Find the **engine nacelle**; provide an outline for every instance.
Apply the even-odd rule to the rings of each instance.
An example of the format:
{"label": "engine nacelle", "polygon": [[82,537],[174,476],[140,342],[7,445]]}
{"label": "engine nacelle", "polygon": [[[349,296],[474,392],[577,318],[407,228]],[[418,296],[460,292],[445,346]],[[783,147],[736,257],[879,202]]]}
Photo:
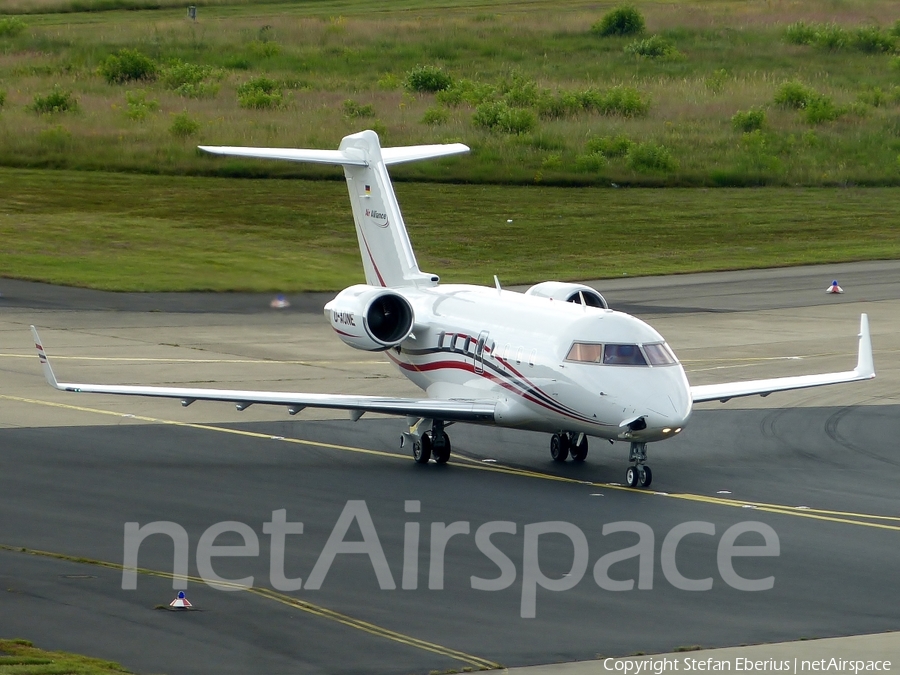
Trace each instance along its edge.
{"label": "engine nacelle", "polygon": [[373,287],[366,285],[355,285],[344,290],[325,306],[325,315],[343,342],[357,349],[369,351],[379,351],[388,349],[401,343],[412,333],[414,322],[414,313],[411,304],[401,295],[389,289]]}
{"label": "engine nacelle", "polygon": [[570,302],[599,308],[608,309],[608,304],[603,296],[596,290],[588,286],[581,284],[548,281],[540,283],[528,289],[525,294],[539,297],[543,297],[566,302]]}

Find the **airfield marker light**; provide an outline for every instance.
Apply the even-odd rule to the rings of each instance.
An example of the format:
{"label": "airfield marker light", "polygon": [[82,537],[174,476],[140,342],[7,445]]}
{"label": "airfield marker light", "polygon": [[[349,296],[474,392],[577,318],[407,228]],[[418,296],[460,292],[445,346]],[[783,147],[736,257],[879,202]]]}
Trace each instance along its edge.
{"label": "airfield marker light", "polygon": [[188,601],[184,592],[185,591],[179,591],[178,596],[169,604],[170,608],[178,610],[183,610],[192,609],[193,605]]}
{"label": "airfield marker light", "polygon": [[844,292],[842,288],[838,284],[838,280],[833,280],[831,286],[826,289],[826,293],[836,294],[840,294]]}

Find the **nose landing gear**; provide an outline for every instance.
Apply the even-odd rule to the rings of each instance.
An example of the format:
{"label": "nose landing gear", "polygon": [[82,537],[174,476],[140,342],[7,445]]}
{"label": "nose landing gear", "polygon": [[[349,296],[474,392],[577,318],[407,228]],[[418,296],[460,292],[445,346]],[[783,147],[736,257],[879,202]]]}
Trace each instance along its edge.
{"label": "nose landing gear", "polygon": [[647,459],[646,448],[646,443],[642,442],[630,442],[629,462],[636,462],[626,470],[626,484],[632,487],[640,487],[644,488],[649,487],[652,481],[652,473],[649,466],[644,465]]}

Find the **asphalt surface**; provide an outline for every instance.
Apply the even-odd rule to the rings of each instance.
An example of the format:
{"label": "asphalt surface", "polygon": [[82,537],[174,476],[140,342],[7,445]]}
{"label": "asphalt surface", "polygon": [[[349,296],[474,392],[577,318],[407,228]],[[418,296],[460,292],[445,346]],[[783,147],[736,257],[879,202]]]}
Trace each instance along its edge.
{"label": "asphalt surface", "polygon": [[[226,406],[64,395],[43,385],[26,330],[29,321],[48,328],[43,338],[58,369],[87,381],[204,382],[214,387],[251,378],[257,387],[406,394],[414,391],[370,355],[354,353],[333,342],[301,298],[288,312],[272,313],[265,297],[172,296],[155,297],[152,314],[117,293],[76,300],[71,290],[0,281],[0,515],[0,634],[119,661],[141,673],[424,673],[495,664],[511,667],[670,650],[687,645],[710,647],[900,630],[898,479],[900,264],[874,264],[607,282],[599,285],[613,306],[633,308],[669,337],[694,383],[853,367],[858,312],[870,312],[879,374],[877,381],[698,408],[681,437],[650,446],[653,492],[621,489],[628,449],[593,440],[587,463],[558,466],[550,460],[545,435],[462,425],[450,429],[456,456],[447,467],[417,465],[397,448],[402,419],[297,419],[257,406],[240,415]],[[259,539],[259,556],[214,558],[215,572],[228,579],[254,576],[254,591],[226,592],[191,581],[187,597],[202,611],[179,613],[153,609],[172,600],[173,543],[162,535],[149,536],[141,546],[138,566],[164,575],[139,574],[136,590],[122,590],[123,571],[89,562],[123,563],[124,523],[170,521],[184,527],[190,541],[189,574],[198,576],[197,547],[204,530],[225,520],[245,523]],[[262,526],[280,508],[305,531],[287,538],[285,573],[307,580],[349,500],[364,500],[396,588],[383,591],[367,554],[338,554],[319,589],[270,594],[270,538]],[[545,521],[567,522],[583,532],[589,548],[587,572],[571,590],[536,589],[536,618],[522,618],[525,527]],[[604,523],[645,522],[654,532],[653,588],[613,592],[599,588],[591,572],[599,557],[634,544],[634,534],[602,534]],[[746,593],[727,586],[717,566],[717,545],[726,528],[747,521],[767,523],[779,537],[779,556],[735,559],[735,571],[748,578],[775,577],[772,590]],[[477,527],[494,520],[515,523],[516,532],[491,538],[516,567],[515,581],[501,591],[475,590],[470,577],[495,578],[500,571],[474,543]],[[686,578],[713,578],[712,590],[696,592],[675,589],[661,569],[663,539],[676,525],[693,521],[713,523],[715,535],[689,534],[678,547],[677,568]],[[539,571],[553,580],[572,572],[573,546],[562,534],[539,537]],[[433,523],[469,522],[469,535],[459,534],[446,545],[442,589],[429,588]],[[421,525],[416,589],[403,589],[404,532],[408,522]],[[612,566],[614,579],[637,579],[636,558]],[[827,297],[823,289],[836,277],[848,293]],[[225,534],[215,544],[240,545],[240,536]],[[406,500],[420,501],[420,513],[405,513]],[[362,532],[354,523],[345,539],[359,542]],[[37,550],[87,561],[35,555]],[[763,543],[748,534],[739,544]]]}

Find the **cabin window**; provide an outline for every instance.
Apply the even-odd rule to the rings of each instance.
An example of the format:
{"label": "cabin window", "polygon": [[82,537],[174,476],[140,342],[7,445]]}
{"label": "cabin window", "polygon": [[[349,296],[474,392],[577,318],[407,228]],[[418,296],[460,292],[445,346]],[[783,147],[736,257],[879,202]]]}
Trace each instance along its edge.
{"label": "cabin window", "polygon": [[504,345],[503,356],[503,360],[508,361],[510,356],[511,349],[511,345],[508,343]]}
{"label": "cabin window", "polygon": [[644,344],[643,349],[651,365],[656,366],[671,365],[677,363],[676,357],[666,343],[654,343],[652,344]]}
{"label": "cabin window", "polygon": [[520,346],[517,350],[516,357],[516,363],[519,364],[521,363],[523,354],[523,347]]}
{"label": "cabin window", "polygon": [[529,366],[533,366],[535,365],[536,357],[536,349],[533,349],[530,354],[529,359]]}

